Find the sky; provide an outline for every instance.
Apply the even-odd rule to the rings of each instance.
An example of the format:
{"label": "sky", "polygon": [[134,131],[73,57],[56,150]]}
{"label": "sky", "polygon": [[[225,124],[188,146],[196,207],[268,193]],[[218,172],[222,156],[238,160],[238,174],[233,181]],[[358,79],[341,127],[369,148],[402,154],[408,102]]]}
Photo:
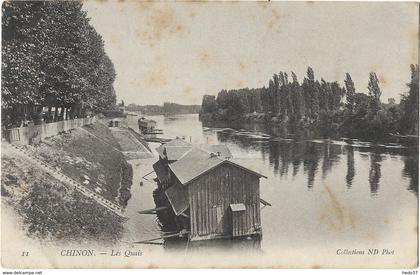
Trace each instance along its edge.
{"label": "sky", "polygon": [[103,37],[106,51],[114,63],[117,75],[114,85],[118,100],[142,105],[169,102],[184,104],[201,104],[203,94],[217,95],[221,89],[252,88],[266,86],[273,73],[294,71],[301,82],[309,65],[313,68],[317,79],[323,78],[327,81],[338,81],[342,86],[346,71],[350,73],[358,92],[367,92],[368,74],[373,71],[377,73],[382,91],[382,102],[393,96],[399,102],[400,94],[407,91],[406,84],[410,79],[410,63],[418,64],[418,11],[418,3],[388,2],[248,2],[163,2],[109,1],[85,1],[84,5],[93,26]]}

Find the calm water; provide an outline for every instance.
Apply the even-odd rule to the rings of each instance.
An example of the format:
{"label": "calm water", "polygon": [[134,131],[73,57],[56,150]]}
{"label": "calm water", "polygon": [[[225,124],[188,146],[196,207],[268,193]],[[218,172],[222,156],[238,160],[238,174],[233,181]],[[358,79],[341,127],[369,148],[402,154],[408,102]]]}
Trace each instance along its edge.
{"label": "calm water", "polygon": [[[196,115],[182,115],[170,117],[156,116],[151,117],[164,132],[165,137],[182,137],[194,143],[226,144],[236,160],[264,174],[268,179],[261,179],[261,197],[273,205],[262,210],[262,219],[263,239],[261,245],[263,251],[275,250],[281,247],[303,254],[313,248],[317,250],[321,247],[328,253],[335,255],[337,248],[362,249],[373,247],[394,249],[402,257],[411,257],[416,248],[416,243],[418,184],[418,149],[394,143],[375,144],[354,140],[340,141],[317,139],[305,139],[279,138],[280,132],[261,125],[244,125],[230,128],[225,125],[216,127],[209,125],[203,126]],[[137,239],[151,235],[144,234],[144,230],[157,230],[155,224],[143,224],[154,222],[151,216],[137,222],[142,225]],[[151,196],[152,186],[143,188],[143,196]],[[150,199],[144,199],[150,203]]]}

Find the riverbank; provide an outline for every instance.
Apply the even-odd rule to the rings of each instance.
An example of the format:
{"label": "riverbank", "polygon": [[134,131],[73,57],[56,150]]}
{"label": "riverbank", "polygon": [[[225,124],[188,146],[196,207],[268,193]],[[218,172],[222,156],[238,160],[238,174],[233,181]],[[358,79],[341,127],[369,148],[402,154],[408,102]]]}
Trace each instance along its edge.
{"label": "riverbank", "polygon": [[274,136],[285,138],[308,139],[321,138],[341,140],[358,140],[366,142],[381,143],[396,143],[408,146],[418,146],[418,135],[404,135],[387,132],[382,132],[378,130],[379,135],[372,135],[368,132],[359,131],[353,132],[344,128],[342,122],[329,119],[326,124],[325,121],[312,121],[308,119],[303,119],[295,123],[288,120],[283,120],[279,117],[263,113],[251,113],[245,114],[239,118],[229,119],[224,115],[218,112],[211,113],[200,113],[199,119],[205,127],[211,128],[216,127],[240,129],[248,129],[253,128],[260,129]]}
{"label": "riverbank", "polygon": [[[288,127],[290,123],[289,119],[282,120],[280,116],[270,114],[262,113],[247,113],[240,116],[234,117],[229,117],[226,113],[222,111],[223,112],[204,113],[200,113],[199,116],[200,121],[207,122],[230,123],[234,124],[245,123],[264,123],[277,126]],[[316,123],[307,119],[303,119],[293,124],[293,128],[298,128],[311,127],[315,129]]]}
{"label": "riverbank", "polygon": [[263,113],[249,113],[245,115],[238,117],[234,118],[233,120],[229,120],[227,119],[227,115],[223,112],[214,112],[210,113],[200,113],[198,118],[202,121],[214,121],[223,122],[221,121],[228,122],[242,121],[253,122],[267,122],[271,121],[271,119],[267,114]]}
{"label": "riverbank", "polygon": [[256,130],[264,132],[276,137],[301,139],[324,138],[328,138],[339,139],[340,137],[338,131],[326,133],[322,131],[318,124],[312,121],[306,119],[292,124],[289,120],[283,121],[277,116],[274,116],[270,114],[260,113],[249,113],[234,119],[227,119],[226,116],[218,113],[201,113],[199,119],[202,123],[202,125],[208,128],[230,128],[238,130]]}
{"label": "riverbank", "polygon": [[[17,149],[6,143],[2,143],[1,167],[2,171],[2,202],[13,208],[18,215],[22,223],[22,228],[29,236],[52,241],[74,241],[78,242],[91,241],[101,243],[118,241],[122,236],[124,218],[97,202],[105,200],[124,208],[131,196],[130,192],[133,173],[132,166],[126,161],[120,145],[107,126],[100,123],[95,123],[46,139],[36,146],[23,146],[19,148],[27,155],[19,155]],[[68,184],[68,180],[60,180],[61,177],[68,177],[94,196],[89,196]],[[49,171],[42,168],[41,161],[57,171]],[[35,156],[36,160],[31,162],[29,156]]]}

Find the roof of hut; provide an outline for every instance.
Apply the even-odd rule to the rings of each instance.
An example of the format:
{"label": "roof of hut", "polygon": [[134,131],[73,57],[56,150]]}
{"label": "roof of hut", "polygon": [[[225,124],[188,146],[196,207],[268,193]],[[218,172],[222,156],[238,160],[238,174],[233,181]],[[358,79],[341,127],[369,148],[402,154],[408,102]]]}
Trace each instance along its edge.
{"label": "roof of hut", "polygon": [[179,215],[189,208],[188,192],[184,189],[186,188],[180,184],[175,184],[168,188],[165,192],[165,193],[172,207],[175,214]]}
{"label": "roof of hut", "polygon": [[[159,154],[160,157],[163,158],[167,157],[168,161],[172,161],[177,160],[183,156],[186,152],[192,148],[191,146],[182,146],[166,147],[163,146],[156,148],[156,150]],[[166,153],[166,157],[165,155]]]}
{"label": "roof of hut", "polygon": [[[175,161],[181,158],[189,151],[194,147],[197,147],[209,153],[213,153],[217,154],[221,157],[227,158],[231,158],[232,155],[229,149],[226,145],[198,145],[194,146],[190,143],[186,141],[179,138],[173,140],[156,148],[156,150],[159,154],[161,158],[167,157],[168,161]],[[166,150],[166,156],[164,155]]]}
{"label": "roof of hut", "polygon": [[[215,168],[226,163],[237,167],[258,177],[267,177],[229,159],[231,154],[227,146],[223,145],[212,145],[214,146],[202,145],[194,146],[190,143],[177,139],[166,144],[171,146],[160,146],[158,152],[162,155],[165,150],[169,160],[177,160],[169,164],[169,168],[181,183],[176,183],[166,190],[165,193],[176,215],[182,214],[189,206],[188,193],[185,187],[189,183]],[[160,182],[166,181],[168,177],[168,172],[160,160],[153,165],[154,169]],[[234,211],[241,211],[243,207],[240,205],[231,205]]]}
{"label": "roof of hut", "polygon": [[183,185],[186,185],[203,174],[211,170],[224,163],[228,163],[246,171],[259,177],[265,177],[265,176],[248,168],[247,168],[242,165],[227,159],[223,159],[213,152],[209,152],[197,147],[193,147],[177,161],[168,165],[174,174]]}
{"label": "roof of hut", "polygon": [[199,148],[205,151],[209,151],[208,152],[217,154],[219,157],[226,158],[232,158],[232,155],[229,149],[226,145],[222,145],[221,144],[217,145],[198,145]]}
{"label": "roof of hut", "polygon": [[178,146],[188,146],[192,147],[193,145],[190,143],[178,137],[164,144],[163,146],[169,147]]}

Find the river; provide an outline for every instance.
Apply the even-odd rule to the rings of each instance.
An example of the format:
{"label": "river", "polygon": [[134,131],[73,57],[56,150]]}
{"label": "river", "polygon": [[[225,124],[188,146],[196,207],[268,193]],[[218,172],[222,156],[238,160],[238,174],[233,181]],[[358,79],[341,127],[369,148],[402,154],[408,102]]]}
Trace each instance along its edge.
{"label": "river", "polygon": [[[413,262],[417,248],[418,152],[418,147],[411,147],[395,143],[376,144],[354,140],[302,139],[282,138],[274,135],[266,126],[250,125],[241,128],[235,127],[203,127],[196,114],[166,117],[162,116],[152,116],[164,133],[165,137],[182,137],[193,143],[226,144],[236,160],[267,176],[267,180],[262,178],[260,188],[261,197],[273,205],[261,210],[263,237],[260,248],[267,253],[283,248],[288,254],[298,257],[291,259],[286,257],[288,263],[303,261],[299,257],[326,255],[337,256],[339,249],[353,249],[366,250],[370,248],[391,249],[398,255],[391,259],[401,262]],[[152,196],[153,184],[148,181],[140,187],[141,176],[152,170],[151,161],[147,162],[132,162],[135,171],[133,191],[133,197],[130,201],[127,210],[133,218],[130,235],[132,239],[144,239],[156,237],[159,233],[159,229],[153,216],[134,214],[138,210],[154,207]],[[133,120],[131,128],[138,129]],[[328,260],[324,259],[323,264],[328,266]]]}

